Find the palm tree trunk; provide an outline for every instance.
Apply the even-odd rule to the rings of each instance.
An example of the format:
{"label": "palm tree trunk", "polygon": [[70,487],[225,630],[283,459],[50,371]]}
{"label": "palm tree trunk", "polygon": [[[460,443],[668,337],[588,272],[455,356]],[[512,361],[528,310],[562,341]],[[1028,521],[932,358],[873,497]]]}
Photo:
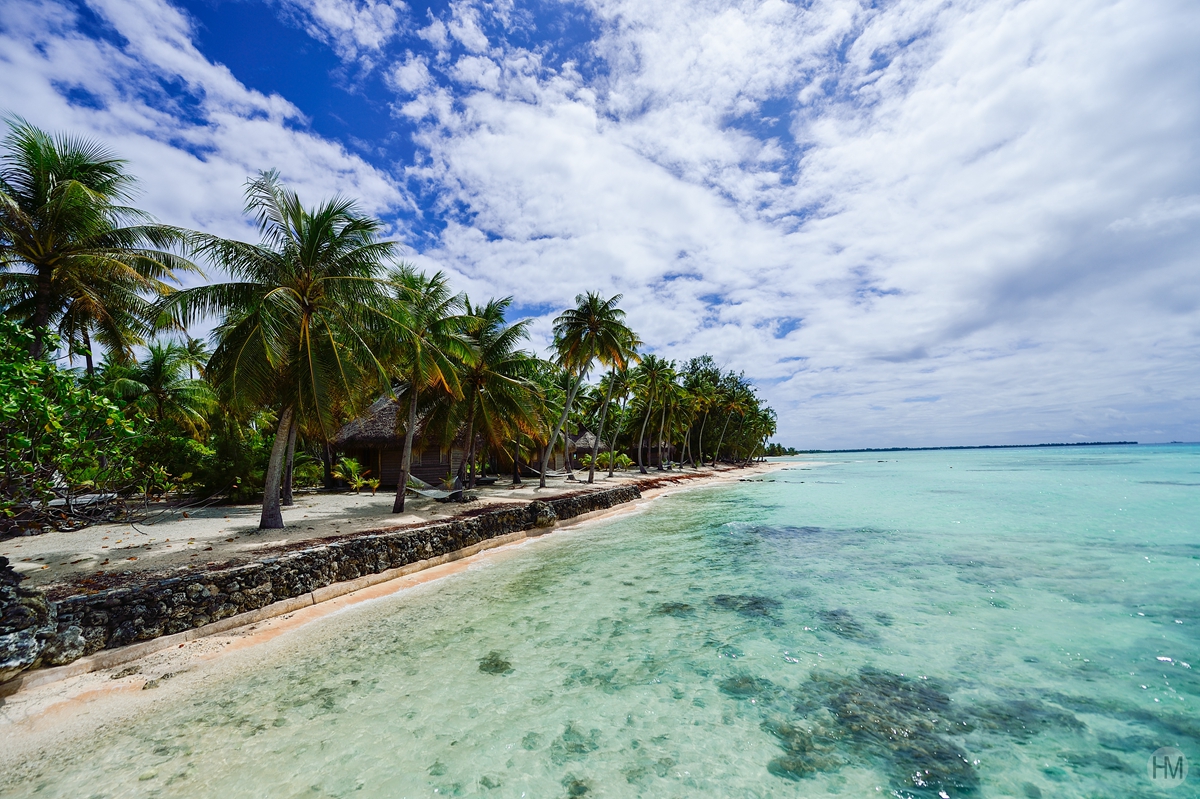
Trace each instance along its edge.
{"label": "palm tree trunk", "polygon": [[[607,411],[610,402],[615,379],[613,373],[610,372],[610,383],[608,388],[600,417],[598,428],[592,450],[587,483],[592,484],[594,480],[595,467],[605,423]],[[612,449],[610,446],[610,460],[612,456]]]}
{"label": "palm tree trunk", "polygon": [[294,505],[293,490],[294,463],[298,426],[294,417],[290,427],[283,480],[281,490],[281,505],[290,506]]}
{"label": "palm tree trunk", "polygon": [[513,485],[520,485],[522,482],[520,475],[519,456],[520,458],[520,442],[521,434],[518,432],[515,438],[515,445],[513,457],[514,461],[513,468]]}
{"label": "palm tree trunk", "polygon": [[714,451],[713,464],[714,468],[716,467],[719,459],[720,450],[727,427],[732,415],[731,413],[726,419],[718,443],[716,450]]}
{"label": "palm tree trunk", "polygon": [[85,354],[86,375],[90,378],[94,377],[94,364],[90,336],[85,325],[82,331]]}
{"label": "palm tree trunk", "polygon": [[393,513],[400,513],[404,511],[407,483],[411,468],[412,448],[416,422],[417,404],[417,391],[410,386],[411,396],[405,435],[405,439],[402,458],[401,471],[396,497],[393,507]]}
{"label": "palm tree trunk", "polygon": [[685,433],[683,450],[680,461],[681,469],[685,461],[691,464],[693,468],[695,467],[694,460],[692,460],[692,456],[690,442],[690,436],[692,427],[690,424]]}
{"label": "palm tree trunk", "polygon": [[332,463],[332,447],[328,442],[324,442],[322,451],[323,482],[326,489],[333,489]]}
{"label": "palm tree trunk", "polygon": [[664,403],[660,419],[660,427],[658,447],[658,462],[657,471],[664,471],[664,448],[663,438],[665,434],[665,428],[666,412],[667,406],[665,401]]}
{"label": "palm tree trunk", "polygon": [[[609,479],[613,477],[616,464],[616,445],[619,431],[613,435],[613,443],[610,447],[610,462],[608,474]],[[622,399],[620,409],[622,421],[624,416],[628,394],[626,393],[625,398]]]}
{"label": "palm tree trunk", "polygon": [[[558,437],[567,421],[574,397],[583,378],[581,374],[577,380],[569,388],[562,413],[559,420],[553,430],[549,441],[543,454],[540,472],[539,487],[545,488],[546,484],[546,475],[549,461]],[[569,469],[569,462],[566,467]]]}
{"label": "palm tree trunk", "polygon": [[[740,418],[739,422],[739,426],[735,435],[735,441],[739,439],[743,429],[746,415],[743,413]],[[737,448],[735,443],[734,450],[736,455]]]}
{"label": "palm tree trunk", "polygon": [[468,451],[467,455],[470,463],[469,468],[467,484],[467,488],[475,488],[475,442],[474,423],[475,407],[473,398],[468,412],[466,441],[468,442]]}
{"label": "palm tree trunk", "polygon": [[282,517],[280,501],[280,487],[284,460],[293,417],[293,407],[287,406],[281,413],[271,453],[265,480],[263,505],[260,520],[259,529],[283,529],[284,525]]}
{"label": "palm tree trunk", "polygon": [[34,299],[34,310],[30,322],[34,336],[33,340],[30,345],[30,357],[35,360],[42,356],[44,349],[44,342],[51,309],[52,283],[52,267],[46,266],[39,266],[37,272],[37,278]]}
{"label": "palm tree trunk", "polygon": [[639,470],[641,474],[649,474],[643,462],[642,452],[645,435],[645,431],[652,407],[648,402],[647,407],[638,441],[638,460]]}
{"label": "palm tree trunk", "polygon": [[702,468],[705,464],[705,460],[702,446],[704,429],[709,413],[710,412],[706,411],[702,420],[702,423],[699,431],[698,442],[698,447],[700,454],[700,465]]}

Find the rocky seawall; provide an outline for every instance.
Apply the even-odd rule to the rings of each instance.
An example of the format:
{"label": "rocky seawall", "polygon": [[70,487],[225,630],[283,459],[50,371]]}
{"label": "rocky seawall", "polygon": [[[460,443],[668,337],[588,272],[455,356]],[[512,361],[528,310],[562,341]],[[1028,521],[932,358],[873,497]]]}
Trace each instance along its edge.
{"label": "rocky seawall", "polygon": [[368,534],[234,567],[197,572],[91,594],[75,595],[53,603],[39,592],[19,587],[20,577],[9,566],[7,559],[0,556],[0,683],[12,679],[27,669],[65,664],[94,653],[181,632],[302,595],[330,585],[448,555],[494,538],[542,527],[641,498],[636,485],[540,501],[416,529]]}

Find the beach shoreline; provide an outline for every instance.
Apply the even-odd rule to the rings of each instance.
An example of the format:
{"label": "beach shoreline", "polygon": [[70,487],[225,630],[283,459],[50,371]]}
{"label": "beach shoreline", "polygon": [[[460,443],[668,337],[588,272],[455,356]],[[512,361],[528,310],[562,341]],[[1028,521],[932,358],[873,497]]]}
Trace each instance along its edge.
{"label": "beach shoreline", "polygon": [[492,559],[510,557],[524,547],[571,531],[642,511],[651,503],[673,494],[734,483],[796,465],[789,461],[770,461],[739,469],[726,469],[704,473],[677,473],[645,480],[641,499],[574,517],[545,530],[533,529],[467,548],[475,551],[423,564],[364,586],[338,592],[323,600],[288,608],[285,600],[276,613],[266,613],[257,618],[207,634],[195,634],[183,641],[157,639],[123,648],[129,656],[122,658],[120,649],[101,651],[105,658],[76,667],[68,666],[26,673],[25,682],[0,700],[0,763],[11,762],[94,728],[204,681],[204,675],[235,653],[245,651],[358,604],[395,595],[457,574]]}

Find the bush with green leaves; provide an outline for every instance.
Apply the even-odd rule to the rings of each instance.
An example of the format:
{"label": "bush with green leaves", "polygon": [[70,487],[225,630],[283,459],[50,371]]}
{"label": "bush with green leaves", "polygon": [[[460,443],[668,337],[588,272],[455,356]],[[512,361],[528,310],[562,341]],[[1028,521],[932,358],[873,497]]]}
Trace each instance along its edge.
{"label": "bush with green leaves", "polygon": [[[11,320],[0,318],[0,534],[45,529],[74,529],[89,522],[107,503],[80,504],[81,495],[114,494],[123,497],[138,489],[134,455],[142,440],[137,431],[139,419],[129,419],[111,400],[79,384],[73,372],[58,368],[53,362],[28,355],[34,335]],[[57,343],[51,337],[45,339],[51,352]]]}

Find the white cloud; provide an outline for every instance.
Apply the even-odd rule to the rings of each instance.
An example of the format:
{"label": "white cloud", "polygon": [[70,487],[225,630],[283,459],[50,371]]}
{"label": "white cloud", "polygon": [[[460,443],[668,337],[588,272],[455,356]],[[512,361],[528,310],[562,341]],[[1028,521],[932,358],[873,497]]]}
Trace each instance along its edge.
{"label": "white cloud", "polygon": [[[409,202],[394,181],[342,147],[310,132],[299,109],[283,98],[246,89],[225,67],[209,62],[193,47],[190,21],[171,5],[155,0],[97,0],[91,7],[126,43],[120,47],[81,33],[74,9],[55,2],[26,3],[15,0],[7,3],[0,35],[0,93],[7,108],[46,129],[70,131],[99,139],[129,161],[145,192],[139,203],[165,221],[227,235],[253,236],[240,212],[244,180],[261,169],[275,167],[310,202],[339,192],[361,198],[366,211],[381,212]],[[187,86],[184,95],[166,93],[162,83]]]}
{"label": "white cloud", "polygon": [[402,93],[412,94],[431,85],[433,80],[429,70],[427,61],[424,57],[414,56],[410,50],[403,60],[392,67],[387,77],[390,87]]}
{"label": "white cloud", "polygon": [[[621,292],[643,339],[674,358],[707,351],[764,382],[764,393],[780,409],[782,437],[808,445],[1030,441],[1063,436],[1134,437],[1171,425],[1176,437],[1200,435],[1200,386],[1194,370],[1200,330],[1200,299],[1193,287],[1200,230],[1193,208],[1200,171],[1192,140],[1200,117],[1200,65],[1189,55],[1200,28],[1196,7],[1172,0],[1143,4],[1041,0],[963,4],[909,0],[874,9],[850,2],[819,2],[803,8],[769,0],[750,4],[593,2],[605,31],[594,47],[609,69],[586,87],[575,72],[511,71],[510,62],[530,54],[511,48],[491,55],[500,72],[458,67],[457,105],[442,103],[420,138],[431,158],[411,173],[441,190],[446,209],[470,209],[428,255],[490,290],[557,307],[586,287]],[[1162,232],[1154,245],[1130,233],[1150,227]],[[429,109],[446,88],[428,91]]]}
{"label": "white cloud", "polygon": [[283,0],[285,6],[298,12],[309,34],[331,46],[344,61],[361,60],[366,66],[372,66],[377,55],[385,44],[399,33],[407,5],[401,0],[311,0]]}
{"label": "white cloud", "polygon": [[[807,446],[1024,442],[1086,438],[1200,438],[1200,286],[1195,278],[1200,239],[1200,155],[1193,143],[1200,121],[1200,10],[1190,0],[895,0],[891,3],[688,0],[650,4],[615,0],[586,0],[598,38],[555,69],[561,50],[552,38],[519,47],[503,39],[541,27],[522,6],[457,2],[405,41],[405,6],[368,1],[296,0],[318,37],[361,64],[390,63],[380,74],[395,93],[398,127],[416,126],[417,160],[401,168],[447,222],[435,245],[414,256],[421,265],[445,267],[474,297],[509,293],[539,316],[534,330],[545,342],[551,316],[581,290],[619,291],[641,337],[670,358],[708,353],[755,378],[780,414],[780,439]],[[378,214],[413,203],[392,177],[310,130],[288,99],[256,93],[195,50],[188,19],[162,0],[95,0],[94,9],[128,42],[119,46],[82,34],[68,5],[10,0],[0,23],[0,90],[7,106],[46,127],[88,132],[128,155],[147,183],[146,205],[167,220],[227,233],[245,230],[237,208],[246,174],[277,164],[308,198],[349,192]],[[187,85],[184,98],[163,89],[163,81]]]}
{"label": "white cloud", "polygon": [[486,51],[488,47],[488,40],[479,22],[479,11],[472,5],[466,2],[451,3],[452,16],[447,28],[448,33],[470,51],[478,53]]}

